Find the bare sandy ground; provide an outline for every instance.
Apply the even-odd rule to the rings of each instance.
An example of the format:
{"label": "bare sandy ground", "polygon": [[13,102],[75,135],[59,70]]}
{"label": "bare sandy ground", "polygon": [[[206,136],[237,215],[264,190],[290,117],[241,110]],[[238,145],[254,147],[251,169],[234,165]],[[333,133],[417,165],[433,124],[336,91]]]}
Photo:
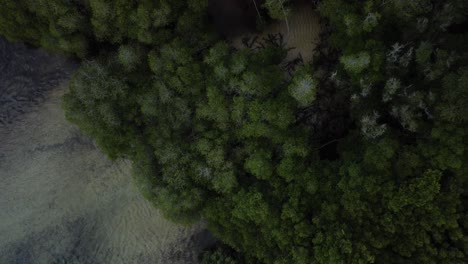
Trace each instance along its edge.
{"label": "bare sandy ground", "polygon": [[61,106],[61,96],[66,90],[67,78],[74,67],[60,57],[36,50],[29,50],[20,45],[10,45],[0,38],[0,169],[0,263],[196,263],[197,254],[204,245],[210,242],[200,225],[189,228],[170,223],[142,197],[134,185],[129,173],[130,163],[124,160],[111,162],[98,150],[90,139],[80,133],[78,129],[65,121]]}

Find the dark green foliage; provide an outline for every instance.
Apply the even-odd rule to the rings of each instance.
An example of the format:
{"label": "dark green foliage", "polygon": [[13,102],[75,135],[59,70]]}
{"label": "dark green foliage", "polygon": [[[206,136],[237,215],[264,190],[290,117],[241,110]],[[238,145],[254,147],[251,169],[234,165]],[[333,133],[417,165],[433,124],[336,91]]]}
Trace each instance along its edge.
{"label": "dark green foliage", "polygon": [[[321,11],[337,30],[330,39],[335,47],[343,51],[337,76],[348,76],[340,80],[339,85],[351,90],[351,99],[354,118],[360,125],[364,138],[359,140],[354,136],[343,142],[342,147],[343,152],[338,185],[342,194],[340,203],[343,207],[341,213],[345,218],[342,236],[347,238],[349,248],[336,248],[333,254],[322,254],[315,250],[322,262],[353,262],[400,263],[409,261],[413,263],[461,263],[466,256],[466,225],[462,219],[466,218],[466,210],[462,204],[466,196],[466,167],[463,162],[466,158],[467,128],[466,117],[466,85],[459,86],[464,80],[467,51],[444,39],[457,38],[468,33],[452,32],[450,27],[466,21],[467,1],[396,1],[381,6],[377,1],[367,1],[363,7],[348,6],[347,12],[338,15],[332,11],[338,6],[347,6],[350,2],[330,0],[322,2]],[[319,246],[328,253],[334,239],[326,241],[326,235]],[[371,17],[375,17],[370,28],[366,24]],[[362,145],[347,150],[347,146]]]}
{"label": "dark green foliage", "polygon": [[115,158],[128,151],[129,147],[129,138],[135,138],[138,132],[136,127],[138,120],[136,109],[130,100],[125,100],[131,98],[131,92],[136,90],[135,86],[125,80],[124,78],[120,79],[116,76],[123,76],[124,72],[114,63],[110,62],[101,64],[97,62],[86,62],[80,68],[70,83],[70,93],[64,97],[64,107],[67,119],[79,125],[82,130],[94,138],[98,144],[110,157]]}
{"label": "dark green foliage", "polygon": [[204,29],[206,16],[207,1],[160,0],[156,1],[151,0],[139,1],[119,0],[115,1],[97,0],[64,1],[60,0],[19,0],[17,1],[6,1],[0,5],[0,33],[12,41],[23,41],[55,51],[84,58],[101,50],[94,50],[100,46],[108,48],[133,41],[144,45],[160,45],[171,39],[174,32],[183,35],[190,31],[192,44],[203,45],[211,38],[211,34]]}
{"label": "dark green foliage", "polygon": [[213,246],[205,250],[199,257],[201,264],[247,264],[245,263],[253,264],[258,263],[254,261],[249,261],[245,259],[242,255],[230,248],[224,244],[218,242]]}
{"label": "dark green foliage", "polygon": [[[169,218],[179,222],[190,223],[204,218],[212,232],[230,247],[243,254],[248,263],[464,263],[468,250],[466,204],[467,200],[468,82],[466,15],[467,2],[462,0],[438,1],[351,1],[337,0],[320,1],[319,12],[329,33],[321,40],[325,47],[316,59],[324,64],[298,66],[290,77],[281,66],[286,53],[281,46],[263,43],[263,48],[235,50],[223,41],[217,41],[206,22],[206,1],[116,1],[90,0],[65,2],[51,1],[21,1],[0,6],[0,32],[15,40],[21,40],[78,55],[89,54],[89,44],[105,49],[94,53],[101,55],[84,62],[71,81],[70,91],[64,98],[64,108],[68,119],[81,127],[112,158],[126,157],[132,160],[136,182],[142,193]],[[221,251],[215,251],[205,257],[204,263],[236,263],[237,259]],[[273,17],[284,17],[283,8],[287,12],[286,1],[264,1]],[[49,15],[44,10],[54,4],[58,6]],[[24,26],[23,30],[11,30],[19,25]],[[334,104],[349,109],[333,109]],[[84,41],[74,42],[72,36]],[[11,9],[19,13],[12,17]],[[333,132],[340,125],[341,131]]]}
{"label": "dark green foliage", "polygon": [[92,36],[90,29],[89,18],[86,9],[85,2],[79,1],[71,1],[72,3],[66,1],[56,0],[19,0],[17,1],[2,1],[0,8],[0,33],[12,41],[24,41],[33,45],[39,46],[52,50],[83,57],[87,54],[89,44],[88,39]]}
{"label": "dark green foliage", "polygon": [[234,259],[229,256],[224,255],[223,252],[219,251],[215,251],[213,252],[209,252],[204,255],[202,260],[201,263],[204,264],[235,264],[237,263]]}

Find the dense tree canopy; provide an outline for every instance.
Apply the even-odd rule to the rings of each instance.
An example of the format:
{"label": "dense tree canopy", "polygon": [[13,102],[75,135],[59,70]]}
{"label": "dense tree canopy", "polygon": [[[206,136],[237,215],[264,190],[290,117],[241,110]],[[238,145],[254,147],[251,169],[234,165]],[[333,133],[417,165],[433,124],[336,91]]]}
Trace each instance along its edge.
{"label": "dense tree canopy", "polygon": [[[135,179],[143,195],[172,220],[189,224],[204,218],[213,233],[228,246],[244,256],[230,256],[229,250],[216,250],[205,256],[204,263],[464,263],[468,252],[467,192],[468,94],[468,2],[463,0],[368,1],[323,0],[318,7],[325,28],[313,63],[296,66],[289,74],[285,67],[286,51],[282,42],[255,39],[245,49],[235,49],[213,32],[207,12],[207,1],[106,1],[102,0],[68,1],[22,1],[8,1],[0,10],[0,32],[12,40],[20,40],[86,58],[70,83],[70,91],[64,98],[64,107],[67,118],[96,140],[101,149],[112,158],[126,157],[133,161]],[[269,1],[258,1],[268,10],[271,17],[285,19],[294,1]]]}

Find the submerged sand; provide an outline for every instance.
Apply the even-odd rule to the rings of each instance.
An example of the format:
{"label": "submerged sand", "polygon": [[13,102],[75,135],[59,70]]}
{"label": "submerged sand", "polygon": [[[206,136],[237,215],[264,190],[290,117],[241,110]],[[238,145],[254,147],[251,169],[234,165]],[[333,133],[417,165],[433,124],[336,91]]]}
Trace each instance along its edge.
{"label": "submerged sand", "polygon": [[267,25],[265,29],[260,34],[253,32],[246,32],[243,34],[237,34],[234,36],[230,36],[229,39],[235,48],[243,48],[242,39],[246,37],[254,38],[254,36],[258,36],[260,40],[266,37],[270,34],[281,34],[286,48],[291,49],[288,53],[285,61],[290,61],[300,56],[301,56],[304,62],[310,62],[312,59],[314,54],[314,50],[320,39],[320,32],[321,30],[319,14],[314,9],[313,5],[308,2],[301,2],[294,6],[293,6],[290,14],[286,20],[279,20]]}
{"label": "submerged sand", "polygon": [[21,45],[12,45],[0,38],[0,106],[0,263],[196,263],[197,254],[205,244],[210,242],[210,238],[200,225],[188,228],[166,221],[157,210],[144,200],[135,186],[129,173],[130,163],[124,160],[112,162],[96,148],[92,140],[82,134],[77,128],[66,121],[61,106],[61,95],[66,91],[67,81],[74,66],[60,57],[38,50],[30,50]]}

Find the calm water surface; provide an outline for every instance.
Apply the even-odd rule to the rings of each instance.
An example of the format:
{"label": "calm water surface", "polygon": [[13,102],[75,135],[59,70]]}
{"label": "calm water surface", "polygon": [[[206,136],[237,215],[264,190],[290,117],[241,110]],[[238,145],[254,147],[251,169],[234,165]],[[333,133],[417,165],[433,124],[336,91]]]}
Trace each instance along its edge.
{"label": "calm water surface", "polygon": [[95,146],[92,141],[65,120],[61,108],[61,96],[66,91],[67,81],[77,66],[62,57],[18,44],[11,44],[0,37],[0,263],[196,263],[198,252],[211,241],[208,234],[200,225],[188,228],[173,224],[163,219],[159,212],[140,196],[133,183],[129,171],[130,165],[128,161],[110,162]]}

